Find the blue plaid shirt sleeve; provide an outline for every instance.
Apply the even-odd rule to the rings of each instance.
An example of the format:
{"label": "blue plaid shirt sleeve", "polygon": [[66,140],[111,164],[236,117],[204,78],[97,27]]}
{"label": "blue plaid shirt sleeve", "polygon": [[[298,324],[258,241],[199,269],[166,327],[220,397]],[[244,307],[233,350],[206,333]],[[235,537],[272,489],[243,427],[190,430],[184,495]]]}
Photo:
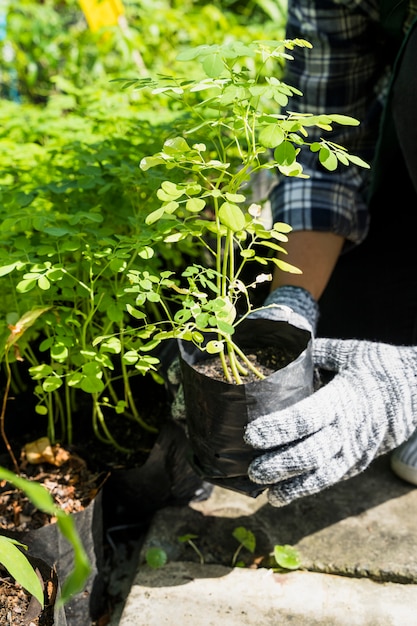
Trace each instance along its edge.
{"label": "blue plaid shirt sleeve", "polygon": [[[335,125],[333,131],[329,132],[318,129],[310,129],[308,141],[315,141],[322,136],[348,149],[350,153],[358,155],[370,163],[373,158],[384,100],[387,91],[390,69],[384,56],[383,36],[379,23],[379,6],[377,0],[289,0],[286,38],[301,37],[310,41],[314,48],[296,48],[293,53],[294,60],[287,62],[285,82],[299,89],[304,96],[292,96],[287,111],[317,113],[338,113],[353,116],[361,122],[359,126]],[[282,177],[270,193],[271,207],[274,221],[282,221],[290,224],[294,230],[313,230],[328,231],[344,236],[348,242],[358,244],[365,238],[368,228],[367,194],[370,178],[369,170],[351,165],[347,166],[339,165],[336,171],[328,172],[321,166],[315,153],[304,147],[299,156],[304,172],[309,175],[308,179]]]}

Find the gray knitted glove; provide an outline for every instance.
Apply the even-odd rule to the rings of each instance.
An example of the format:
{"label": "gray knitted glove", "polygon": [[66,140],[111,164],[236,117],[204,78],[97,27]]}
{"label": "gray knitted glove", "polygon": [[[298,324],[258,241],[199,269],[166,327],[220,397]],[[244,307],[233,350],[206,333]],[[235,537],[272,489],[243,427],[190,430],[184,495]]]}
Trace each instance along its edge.
{"label": "gray knitted glove", "polygon": [[[318,304],[308,291],[300,287],[292,286],[289,285],[280,287],[271,292],[266,299],[263,306],[270,307],[258,310],[249,315],[250,318],[276,319],[276,315],[277,307],[290,309],[298,315],[300,320],[299,327],[307,329],[314,336],[318,317]],[[280,314],[277,319],[283,319]]]}
{"label": "gray knitted glove", "polygon": [[283,506],[298,498],[316,493],[327,487],[357,474],[366,468],[376,456],[392,450],[408,438],[417,427],[417,347],[401,347],[356,340],[315,339],[313,350],[314,365],[337,374],[330,382],[307,398],[288,408],[256,419],[246,427],[245,440],[256,449],[268,451],[251,462],[248,475],[254,482],[269,485],[268,498],[273,506]]}

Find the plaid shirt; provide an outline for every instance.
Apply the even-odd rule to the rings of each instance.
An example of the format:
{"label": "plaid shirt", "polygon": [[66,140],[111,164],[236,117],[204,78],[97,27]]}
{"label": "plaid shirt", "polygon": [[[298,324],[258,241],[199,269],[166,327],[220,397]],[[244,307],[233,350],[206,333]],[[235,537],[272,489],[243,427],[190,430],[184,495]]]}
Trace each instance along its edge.
{"label": "plaid shirt", "polygon": [[[358,155],[372,164],[382,110],[386,97],[394,59],[392,46],[386,44],[386,37],[380,24],[379,0],[289,0],[287,30],[287,38],[303,37],[312,43],[313,49],[294,49],[294,60],[288,62],[285,81],[301,90],[303,97],[292,97],[286,110],[313,113],[341,113],[361,120],[357,127],[336,125],[331,133],[325,133],[326,138],[347,148],[350,153]],[[272,191],[270,197],[274,221],[286,221],[296,230],[315,230],[332,232],[344,236],[349,243],[359,244],[366,236],[369,224],[367,197],[370,181],[370,171],[353,165],[339,165],[335,172],[328,172],[319,164],[317,155],[305,147],[298,157],[310,179],[282,177]],[[315,141],[324,135],[321,129],[310,129],[308,141]]]}

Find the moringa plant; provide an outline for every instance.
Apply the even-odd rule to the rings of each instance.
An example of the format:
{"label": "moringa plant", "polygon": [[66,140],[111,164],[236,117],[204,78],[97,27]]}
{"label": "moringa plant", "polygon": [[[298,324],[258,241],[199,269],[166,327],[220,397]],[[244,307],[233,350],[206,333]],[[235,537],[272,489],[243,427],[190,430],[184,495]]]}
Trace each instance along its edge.
{"label": "moringa plant", "polygon": [[[303,149],[316,152],[322,165],[329,170],[354,164],[367,167],[366,163],[329,139],[309,141],[309,132],[312,127],[331,132],[333,124],[357,125],[359,121],[343,115],[282,112],[291,96],[303,94],[270,74],[272,66],[291,61],[290,51],[296,47],[312,47],[306,40],[297,39],[281,41],[256,41],[249,45],[234,42],[223,45],[204,45],[180,54],[178,59],[186,63],[191,78],[168,76],[125,81],[125,86],[151,90],[153,97],[165,97],[172,108],[183,111],[183,120],[165,141],[160,151],[141,160],[141,171],[164,167],[168,174],[157,190],[159,206],[147,215],[146,224],[154,229],[154,244],[174,247],[184,241],[193,241],[200,251],[199,262],[193,262],[178,276],[168,270],[155,274],[135,269],[129,272],[132,292],[135,296],[135,305],[127,308],[134,317],[148,300],[161,307],[164,323],[153,327],[154,342],[174,337],[194,343],[203,351],[220,356],[227,381],[241,383],[249,369],[261,374],[233,340],[236,328],[253,310],[249,295],[251,287],[271,278],[270,266],[276,264],[281,270],[297,273],[301,271],[276,256],[284,252],[290,226],[282,223],[266,224],[261,204],[251,201],[251,181],[261,171],[276,172],[285,176],[307,178],[297,157]],[[243,281],[248,264],[257,267],[256,275],[249,285]],[[199,62],[205,75],[194,78],[194,62]],[[244,313],[238,313],[238,303],[244,301]]]}

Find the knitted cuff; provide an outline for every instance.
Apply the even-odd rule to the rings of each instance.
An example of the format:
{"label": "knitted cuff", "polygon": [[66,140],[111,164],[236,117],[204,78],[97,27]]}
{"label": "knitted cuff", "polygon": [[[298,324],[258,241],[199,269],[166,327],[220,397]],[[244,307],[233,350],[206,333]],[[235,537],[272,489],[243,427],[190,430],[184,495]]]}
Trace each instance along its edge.
{"label": "knitted cuff", "polygon": [[317,323],[319,315],[319,308],[317,302],[308,291],[301,287],[286,285],[278,288],[271,292],[265,301],[264,305],[273,304],[287,306],[293,310],[296,313],[304,317],[312,327],[315,336]]}

